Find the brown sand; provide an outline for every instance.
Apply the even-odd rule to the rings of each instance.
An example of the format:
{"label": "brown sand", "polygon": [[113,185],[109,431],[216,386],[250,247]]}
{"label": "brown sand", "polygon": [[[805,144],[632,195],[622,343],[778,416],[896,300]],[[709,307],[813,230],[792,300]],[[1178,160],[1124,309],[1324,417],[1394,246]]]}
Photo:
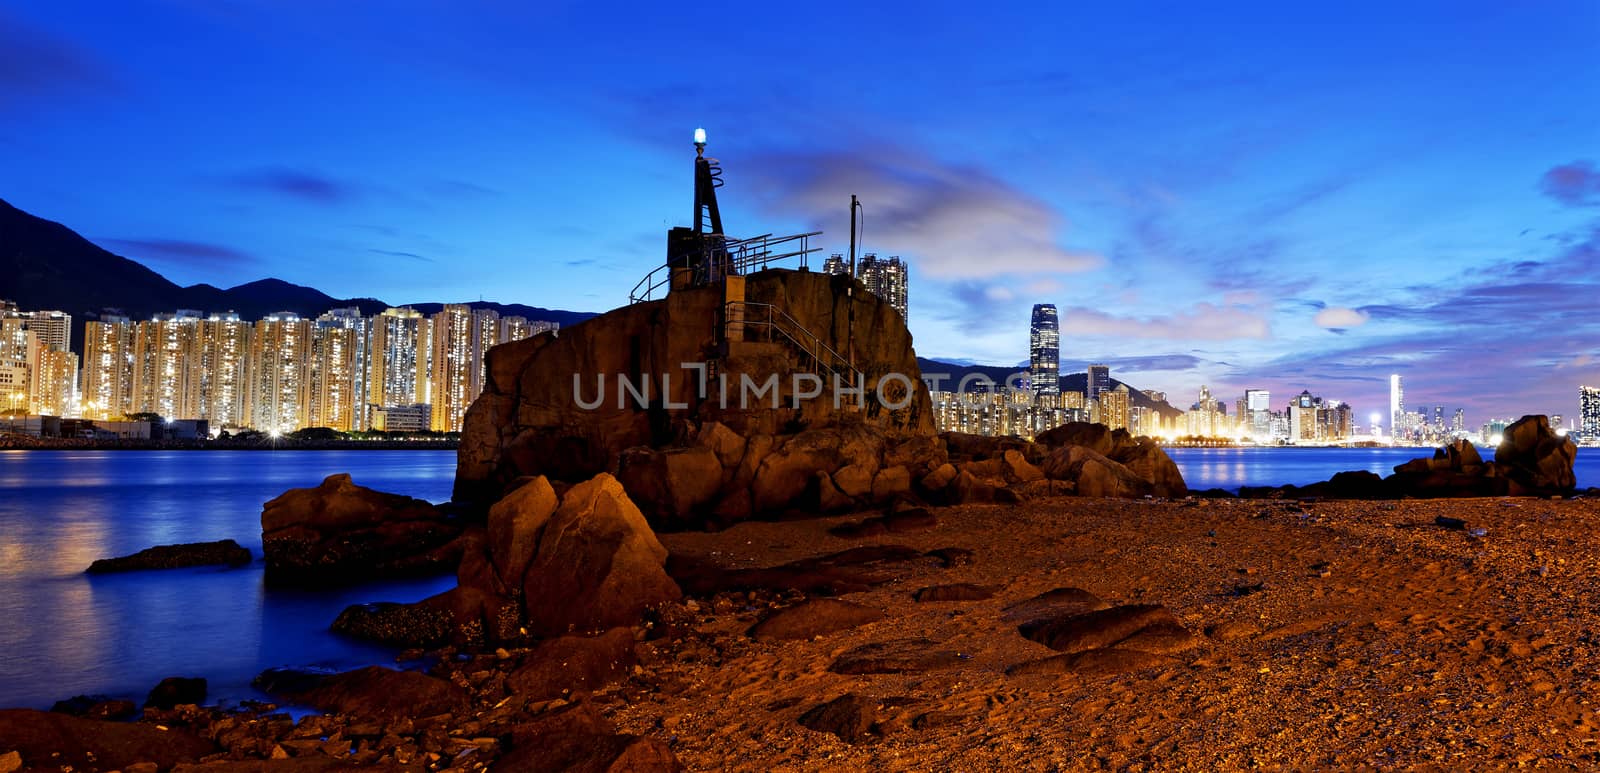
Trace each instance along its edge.
{"label": "brown sand", "polygon": [[[1479,770],[1539,761],[1559,767],[1600,766],[1600,723],[1588,693],[1599,668],[1596,595],[1600,569],[1600,503],[1591,501],[1487,500],[1298,503],[1230,500],[1166,503],[1063,498],[1012,506],[971,506],[937,511],[940,524],[927,531],[851,540],[830,536],[827,529],[849,519],[744,524],[719,534],[663,534],[668,549],[740,567],[766,566],[861,545],[901,544],[924,550],[958,545],[975,551],[974,564],[947,568],[930,559],[895,566],[893,582],[842,598],[888,611],[883,621],[805,641],[755,642],[744,633],[767,609],[732,595],[697,604],[691,636],[645,647],[645,667],[632,682],[594,696],[623,730],[665,738],[689,769],[978,770],[1425,767]],[[1056,654],[1000,619],[1004,606],[1065,585],[1083,588],[1114,604],[1163,603],[1203,642],[1172,663],[1115,675],[1074,673],[1006,676],[1008,666]],[[836,656],[862,644],[922,636],[967,658],[954,667],[909,674],[840,675],[826,670]],[[884,699],[881,737],[853,745],[797,724],[801,713],[848,692]],[[911,594],[929,585],[961,582],[1001,586],[994,598],[981,601],[914,603]],[[1489,530],[1483,538],[1433,524],[1443,514]]]}

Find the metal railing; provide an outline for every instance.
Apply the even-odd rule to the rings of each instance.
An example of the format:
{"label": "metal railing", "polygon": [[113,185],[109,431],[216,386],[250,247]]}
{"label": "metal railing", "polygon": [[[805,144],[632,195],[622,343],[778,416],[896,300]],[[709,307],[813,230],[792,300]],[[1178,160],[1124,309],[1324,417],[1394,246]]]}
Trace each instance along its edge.
{"label": "metal railing", "polygon": [[[696,272],[690,279],[690,286],[702,286],[731,275],[740,275],[769,268],[774,264],[798,258],[798,267],[807,268],[807,256],[821,250],[809,246],[809,239],[822,233],[818,231],[775,238],[770,234],[738,240],[728,239],[718,244],[709,244],[702,255],[698,256],[691,267]],[[649,272],[630,292],[630,304],[654,299],[659,291],[670,287],[673,271],[671,265],[662,265]]]}
{"label": "metal railing", "polygon": [[731,301],[724,305],[725,319],[730,333],[736,329],[743,340],[749,340],[749,333],[756,330],[762,332],[768,342],[785,341],[804,358],[808,358],[816,371],[824,371],[829,375],[843,376],[852,387],[862,380],[863,374],[850,360],[834,350],[796,320],[773,304],[742,301]]}

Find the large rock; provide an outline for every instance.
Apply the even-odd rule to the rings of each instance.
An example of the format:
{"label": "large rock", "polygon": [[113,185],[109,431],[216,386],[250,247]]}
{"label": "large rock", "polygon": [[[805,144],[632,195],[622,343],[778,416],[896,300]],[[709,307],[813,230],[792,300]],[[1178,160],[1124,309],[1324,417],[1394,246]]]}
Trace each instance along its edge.
{"label": "large rock", "polygon": [[1125,466],[1095,451],[1087,446],[1068,445],[1055,448],[1041,466],[1051,479],[1074,481],[1078,496],[1117,498],[1135,498],[1155,494],[1155,484],[1134,473]]}
{"label": "large rock", "polygon": [[374,577],[444,571],[455,567],[460,557],[460,547],[454,543],[463,526],[426,501],[378,491],[354,484],[349,474],[330,475],[317,487],[290,490],[265,504],[261,518],[264,554],[269,578],[276,581],[311,582],[366,580]]}
{"label": "large rock", "polygon": [[[662,528],[699,528],[704,522],[711,504],[720,496],[724,482],[723,458],[732,458],[735,466],[742,457],[742,444],[738,459],[731,452],[721,458],[711,447],[689,447],[658,450],[645,447],[628,448],[619,456],[617,476],[622,485],[650,522]],[[722,439],[712,438],[713,442],[731,445]]]}
{"label": "large rock", "polygon": [[193,762],[219,750],[213,743],[178,730],[158,728],[154,725],[99,721],[79,718],[60,713],[21,709],[0,710],[0,749],[18,752],[26,770],[116,770],[143,762],[152,762],[164,771],[182,762]]}
{"label": "large rock", "polygon": [[1494,463],[1501,475],[1511,481],[1513,494],[1549,495],[1571,493],[1577,485],[1573,467],[1577,451],[1574,441],[1569,437],[1557,435],[1550,427],[1548,417],[1541,415],[1528,415],[1513,423],[1504,430],[1501,443],[1495,451]]}
{"label": "large rock", "polygon": [[[1084,448],[1121,465],[1136,477],[1148,482],[1148,493],[1155,496],[1174,498],[1186,496],[1188,492],[1180,470],[1155,440],[1144,437],[1135,438],[1124,429],[1109,430],[1105,425],[1096,423],[1072,422],[1041,433],[1036,438],[1036,442],[1059,451],[1064,448],[1075,447]],[[1085,496],[1101,496],[1102,494],[1085,493],[1080,483],[1078,493]],[[1059,477],[1046,468],[1051,478]]]}
{"label": "large rock", "polygon": [[764,641],[805,639],[852,628],[884,619],[884,612],[878,609],[836,599],[813,599],[779,611],[751,628],[750,635],[755,639]]}
{"label": "large rock", "polygon": [[152,547],[127,556],[96,560],[87,568],[86,573],[107,573],[213,565],[242,566],[249,564],[253,559],[249,551],[230,538],[212,542],[176,544]]}
{"label": "large rock", "polygon": [[399,671],[379,666],[333,674],[321,674],[296,671],[270,670],[256,677],[255,685],[263,691],[281,699],[327,711],[387,721],[435,716],[459,711],[468,705],[469,697],[464,689],[451,682],[416,671]]}
{"label": "large rock", "polygon": [[[749,495],[755,512],[773,512],[807,496],[816,469],[792,470],[799,459],[773,463],[758,490],[741,495],[739,488],[762,476],[761,464],[732,438],[787,437],[809,430],[854,424],[870,428],[887,438],[935,437],[930,396],[921,380],[909,334],[900,313],[846,276],[769,269],[743,277],[745,299],[752,304],[769,304],[816,338],[816,344],[848,357],[863,373],[868,397],[860,408],[848,396],[836,405],[828,392],[815,399],[793,399],[808,387],[791,376],[819,371],[812,357],[781,337],[768,341],[766,327],[723,328],[725,289],[717,286],[675,290],[663,299],[629,305],[561,330],[560,335],[542,335],[495,347],[488,355],[489,384],[467,413],[459,451],[455,499],[483,506],[498,499],[516,479],[534,474],[572,482],[615,470],[624,450],[641,446],[653,449],[693,446],[712,450],[725,474],[724,490],[712,510],[733,518],[751,514],[727,503]],[[941,461],[931,443],[920,453],[908,450],[912,460],[896,462],[919,477]],[[912,389],[904,406],[892,408],[875,396],[881,383],[888,398],[905,389],[892,375],[908,378]],[[752,400],[743,383],[762,384],[776,374],[776,408],[769,395]],[[698,368],[685,369],[682,364],[716,362],[716,378],[702,385]],[[680,511],[685,493],[671,486],[667,510]],[[622,382],[636,390],[649,383],[646,400],[635,400]],[[657,512],[654,499],[644,510]]]}
{"label": "large rock", "polygon": [[670,773],[683,769],[666,743],[649,737],[617,733],[615,726],[588,702],[571,705],[543,714],[511,728],[510,749],[489,768],[495,773]]}
{"label": "large rock", "polygon": [[577,692],[589,692],[623,678],[636,663],[633,631],[626,628],[616,628],[599,637],[561,637],[543,641],[528,654],[521,665],[508,676],[507,685],[511,692],[523,700],[536,701],[569,696]]}

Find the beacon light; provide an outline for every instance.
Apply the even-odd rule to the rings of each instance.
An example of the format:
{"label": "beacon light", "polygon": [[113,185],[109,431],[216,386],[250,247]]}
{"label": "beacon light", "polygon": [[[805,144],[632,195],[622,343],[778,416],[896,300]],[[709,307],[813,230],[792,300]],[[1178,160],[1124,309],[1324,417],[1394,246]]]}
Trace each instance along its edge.
{"label": "beacon light", "polygon": [[695,145],[705,145],[707,141],[704,128],[695,128],[693,135],[693,140]]}

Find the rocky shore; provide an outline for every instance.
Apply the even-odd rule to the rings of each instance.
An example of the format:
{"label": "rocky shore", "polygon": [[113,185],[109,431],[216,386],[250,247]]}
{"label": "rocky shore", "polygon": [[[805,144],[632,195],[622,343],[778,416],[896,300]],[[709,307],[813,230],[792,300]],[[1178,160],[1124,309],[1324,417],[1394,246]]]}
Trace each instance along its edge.
{"label": "rocky shore", "polygon": [[683,599],[660,605],[638,623],[595,637],[563,637],[476,654],[449,648],[405,653],[402,670],[374,669],[339,676],[267,674],[260,683],[286,700],[328,712],[294,719],[272,704],[223,711],[189,706],[150,710],[132,725],[18,710],[0,713],[0,754],[15,750],[27,770],[131,770],[540,769],[531,759],[601,770],[840,768],[977,770],[1403,766],[1500,767],[1537,761],[1584,767],[1600,764],[1600,726],[1584,676],[1600,666],[1589,625],[1598,610],[1587,589],[1600,570],[1596,501],[1517,498],[1382,503],[1275,500],[1130,500],[1048,497],[1024,504],[936,508],[916,527],[869,537],[836,536],[859,517],[743,523],[722,532],[662,534]]}

